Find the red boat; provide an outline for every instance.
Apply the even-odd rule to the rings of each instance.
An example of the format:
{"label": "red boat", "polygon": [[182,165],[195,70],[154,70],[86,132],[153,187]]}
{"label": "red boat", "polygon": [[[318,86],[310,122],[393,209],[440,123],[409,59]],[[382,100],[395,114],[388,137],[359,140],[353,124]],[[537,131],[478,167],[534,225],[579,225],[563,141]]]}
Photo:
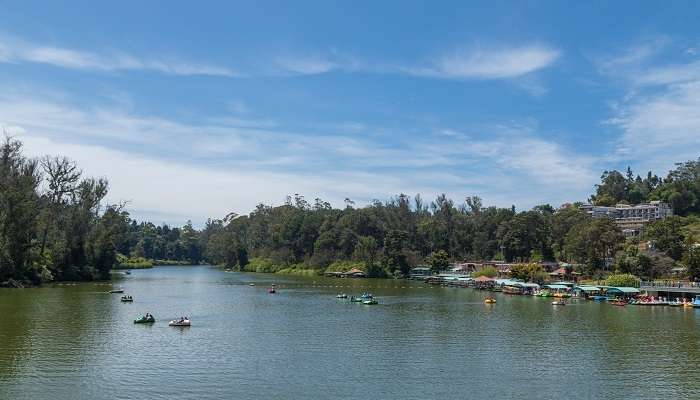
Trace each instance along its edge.
{"label": "red boat", "polygon": [[616,300],[609,302],[609,303],[616,306],[626,306],[627,304],[628,303],[622,300]]}

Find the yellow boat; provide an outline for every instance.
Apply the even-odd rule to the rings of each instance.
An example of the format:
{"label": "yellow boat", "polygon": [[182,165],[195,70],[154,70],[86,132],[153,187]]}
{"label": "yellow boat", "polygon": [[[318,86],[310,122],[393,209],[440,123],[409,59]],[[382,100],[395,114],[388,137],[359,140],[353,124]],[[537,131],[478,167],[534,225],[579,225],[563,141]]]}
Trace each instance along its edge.
{"label": "yellow boat", "polygon": [[496,303],[496,299],[492,298],[487,298],[484,302],[487,304],[494,304]]}

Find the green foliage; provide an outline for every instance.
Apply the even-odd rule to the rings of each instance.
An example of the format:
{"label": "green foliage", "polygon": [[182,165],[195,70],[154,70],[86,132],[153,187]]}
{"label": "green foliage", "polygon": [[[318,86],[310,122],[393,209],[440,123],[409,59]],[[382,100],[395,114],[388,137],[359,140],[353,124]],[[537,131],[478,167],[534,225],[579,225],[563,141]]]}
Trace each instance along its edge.
{"label": "green foliage", "polygon": [[624,239],[620,230],[614,222],[608,218],[596,218],[583,221],[571,228],[565,239],[564,248],[564,254],[569,261],[573,261],[584,264],[588,267],[589,271],[605,268],[607,259],[611,259]]}
{"label": "green foliage", "polygon": [[429,260],[430,265],[433,272],[439,273],[445,270],[449,265],[449,257],[446,251],[443,250],[439,250],[432,254]]}
{"label": "green foliage", "polygon": [[472,273],[472,277],[476,277],[485,276],[490,278],[494,278],[498,276],[498,271],[495,267],[491,266],[486,266]]}
{"label": "green foliage", "polygon": [[640,280],[637,276],[630,274],[611,274],[606,278],[605,283],[607,286],[624,287],[640,287]]}
{"label": "green foliage", "polygon": [[655,249],[663,251],[675,260],[680,260],[683,255],[685,237],[682,228],[684,224],[684,218],[676,216],[672,216],[663,220],[657,221],[644,228],[644,238],[651,241]]}
{"label": "green foliage", "polygon": [[510,273],[510,277],[515,279],[519,279],[528,282],[543,283],[546,279],[548,277],[542,265],[535,263],[530,263],[528,264],[517,264],[511,267]]}
{"label": "green foliage", "polygon": [[695,281],[700,280],[700,246],[693,246],[688,249],[685,255],[683,261],[687,269],[688,274],[691,279]]}
{"label": "green foliage", "polygon": [[146,259],[142,257],[128,257],[119,253],[117,256],[117,260],[115,269],[145,269],[154,267],[154,261]]}

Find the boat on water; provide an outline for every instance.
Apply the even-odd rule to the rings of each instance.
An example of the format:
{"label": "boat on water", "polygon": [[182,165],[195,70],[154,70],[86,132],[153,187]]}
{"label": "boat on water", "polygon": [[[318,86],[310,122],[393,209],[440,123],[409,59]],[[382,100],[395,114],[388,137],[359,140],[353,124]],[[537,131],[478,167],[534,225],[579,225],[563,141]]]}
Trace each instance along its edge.
{"label": "boat on water", "polygon": [[344,294],[338,294],[336,297],[339,299],[346,299],[348,298],[347,294],[343,293]]}
{"label": "boat on water", "polygon": [[126,270],[125,273],[127,275],[131,275],[131,271],[130,270]]}
{"label": "boat on water", "polygon": [[361,295],[362,300],[363,299],[372,299],[373,297],[374,296],[370,293],[369,293],[366,292]]}
{"label": "boat on water", "polygon": [[613,300],[615,301],[610,301],[609,303],[615,306],[626,306],[627,304],[628,303],[623,300]]}
{"label": "boat on water", "polygon": [[484,303],[487,304],[494,304],[496,303],[496,299],[494,298],[488,298],[484,300]]}
{"label": "boat on water", "polygon": [[133,297],[129,295],[126,295],[121,297],[121,302],[133,302]]}
{"label": "boat on water", "polygon": [[350,302],[360,303],[364,300],[363,299],[359,297],[351,296],[350,298]]}
{"label": "boat on water", "polygon": [[178,320],[171,320],[168,325],[170,326],[183,327],[187,327],[191,326],[191,323],[189,319],[185,317],[182,318]]}
{"label": "boat on water", "polygon": [[562,300],[556,300],[558,301],[553,301],[551,304],[554,306],[562,306],[567,305],[565,304],[567,303]]}
{"label": "boat on water", "polygon": [[120,289],[114,289],[109,291],[109,293],[115,294],[116,293],[124,293],[124,289],[118,288]]}
{"label": "boat on water", "polygon": [[138,317],[138,318],[134,320],[134,323],[137,324],[149,323],[153,323],[155,322],[155,318],[150,314],[147,313],[146,315]]}
{"label": "boat on water", "polygon": [[255,286],[255,284],[254,283],[250,283],[249,286]]}
{"label": "boat on water", "polygon": [[276,293],[276,289],[273,287],[271,287],[268,291],[269,294],[274,294]]}
{"label": "boat on water", "polygon": [[372,298],[373,299],[369,299],[362,301],[362,304],[369,305],[377,305],[378,303],[378,301],[376,299]]}

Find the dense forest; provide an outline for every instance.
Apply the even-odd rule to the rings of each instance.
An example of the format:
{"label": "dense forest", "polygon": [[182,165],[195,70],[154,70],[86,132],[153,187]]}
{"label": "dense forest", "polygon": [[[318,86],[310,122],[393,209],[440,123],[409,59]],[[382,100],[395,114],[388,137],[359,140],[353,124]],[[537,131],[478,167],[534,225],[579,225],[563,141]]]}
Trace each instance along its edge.
{"label": "dense forest", "polygon": [[[372,276],[403,276],[416,265],[429,265],[437,270],[444,269],[451,260],[502,260],[510,262],[563,261],[575,264],[580,271],[589,275],[598,275],[613,271],[651,278],[666,276],[676,267],[684,264],[692,277],[700,277],[700,248],[694,245],[700,234],[700,160],[679,164],[663,178],[649,172],[643,179],[628,168],[625,174],[615,171],[605,171],[590,201],[597,205],[632,204],[653,200],[662,200],[672,205],[677,216],[647,226],[642,237],[625,239],[616,224],[608,218],[593,219],[579,209],[581,203],[568,204],[556,209],[547,203],[526,211],[484,205],[479,197],[471,196],[459,204],[441,194],[431,201],[402,194],[383,202],[376,200],[364,207],[358,207],[348,198],[341,210],[318,198],[310,202],[300,195],[289,196],[281,206],[258,205],[249,215],[228,214],[225,218],[209,220],[200,231],[190,223],[180,228],[132,220],[124,204],[103,204],[108,188],[108,181],[84,176],[75,163],[64,157],[25,158],[20,141],[6,138],[0,151],[0,285],[37,284],[48,281],[106,279],[114,267],[136,267],[177,262],[192,264],[203,262],[252,271],[314,273],[358,267]],[[653,244],[649,249],[639,245],[644,240]]]}
{"label": "dense forest", "polygon": [[137,223],[131,220],[123,205],[102,204],[108,192],[108,182],[104,179],[86,177],[74,162],[64,157],[44,157],[40,159],[29,159],[22,154],[22,143],[6,137],[0,146],[0,286],[18,286],[53,281],[107,279],[111,270],[122,261],[160,259],[198,263],[201,257],[199,235],[190,224],[181,228],[157,227],[150,223]]}

